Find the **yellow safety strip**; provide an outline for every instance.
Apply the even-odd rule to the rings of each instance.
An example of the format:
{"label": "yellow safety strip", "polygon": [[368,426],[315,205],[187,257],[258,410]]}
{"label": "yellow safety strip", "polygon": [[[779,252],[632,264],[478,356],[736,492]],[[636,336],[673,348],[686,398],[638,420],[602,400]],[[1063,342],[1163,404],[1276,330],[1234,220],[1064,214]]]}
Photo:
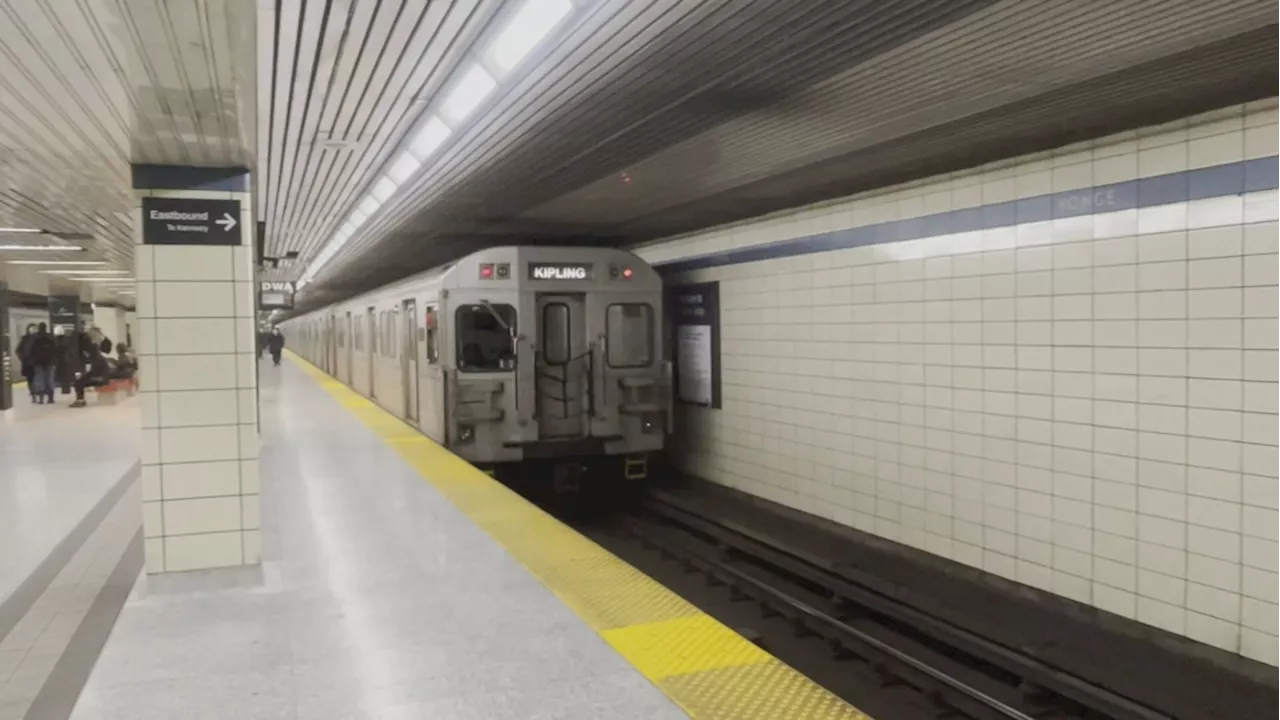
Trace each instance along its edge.
{"label": "yellow safety strip", "polygon": [[660,690],[696,720],[870,720],[865,715],[639,571],[564,524],[297,355],[287,355],[476,524],[482,528]]}

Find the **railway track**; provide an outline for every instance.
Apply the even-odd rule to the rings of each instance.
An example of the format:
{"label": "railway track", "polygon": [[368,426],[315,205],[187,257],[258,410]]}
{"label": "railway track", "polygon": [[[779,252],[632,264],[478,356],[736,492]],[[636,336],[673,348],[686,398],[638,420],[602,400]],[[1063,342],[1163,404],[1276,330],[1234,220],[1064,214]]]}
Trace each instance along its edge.
{"label": "railway track", "polygon": [[[1063,718],[1135,720],[1166,720],[1172,717],[1048,665],[1017,649],[993,643],[962,628],[919,611],[840,575],[822,558],[805,557],[777,539],[766,537],[682,502],[679,495],[657,489],[640,499],[637,510],[622,517],[612,531],[629,537],[686,572],[706,577],[706,592],[724,593],[730,602],[755,604],[771,627],[785,627],[794,638],[807,638],[811,649],[821,648],[838,673],[861,675],[853,691],[835,692],[867,710],[867,690],[884,695],[876,705],[904,710],[873,713],[877,718],[934,716],[1010,720]],[[761,635],[757,642],[770,646],[779,641],[775,632]]]}

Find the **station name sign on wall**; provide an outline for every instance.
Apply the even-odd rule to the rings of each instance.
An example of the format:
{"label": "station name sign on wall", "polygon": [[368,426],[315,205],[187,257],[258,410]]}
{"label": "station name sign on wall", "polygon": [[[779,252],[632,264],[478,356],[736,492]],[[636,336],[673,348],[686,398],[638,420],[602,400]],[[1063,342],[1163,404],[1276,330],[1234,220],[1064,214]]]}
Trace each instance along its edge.
{"label": "station name sign on wall", "polygon": [[161,245],[201,245],[234,246],[242,244],[240,223],[241,213],[241,204],[239,200],[220,200],[146,197],[142,201],[142,227],[144,244]]}
{"label": "station name sign on wall", "polygon": [[259,308],[264,310],[285,309],[292,309],[294,304],[295,287],[293,282],[283,281],[264,281],[260,283],[259,300]]}

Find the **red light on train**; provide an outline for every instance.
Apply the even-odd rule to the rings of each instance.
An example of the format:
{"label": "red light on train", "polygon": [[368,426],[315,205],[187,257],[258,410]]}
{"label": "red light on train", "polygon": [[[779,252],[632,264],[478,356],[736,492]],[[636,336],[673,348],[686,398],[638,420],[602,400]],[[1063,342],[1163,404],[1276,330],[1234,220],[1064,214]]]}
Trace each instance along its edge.
{"label": "red light on train", "polygon": [[494,273],[494,269],[493,265],[489,264],[485,264],[480,266],[480,274],[482,278],[487,279],[491,278]]}
{"label": "red light on train", "polygon": [[624,268],[622,272],[622,276],[628,279],[632,277],[633,271],[629,268]]}

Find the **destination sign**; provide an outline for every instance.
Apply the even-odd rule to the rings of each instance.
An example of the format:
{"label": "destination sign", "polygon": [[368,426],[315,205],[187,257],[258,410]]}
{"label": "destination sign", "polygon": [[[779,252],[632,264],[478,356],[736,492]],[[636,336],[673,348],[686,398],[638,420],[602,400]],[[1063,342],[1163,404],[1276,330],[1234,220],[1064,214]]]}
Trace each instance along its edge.
{"label": "destination sign", "polygon": [[530,262],[528,266],[529,279],[534,280],[571,280],[575,281],[592,279],[592,263],[536,263]]}
{"label": "destination sign", "polygon": [[143,223],[143,243],[157,245],[226,245],[233,246],[242,244],[240,225],[241,205],[240,200],[220,200],[146,197],[142,200]]}

